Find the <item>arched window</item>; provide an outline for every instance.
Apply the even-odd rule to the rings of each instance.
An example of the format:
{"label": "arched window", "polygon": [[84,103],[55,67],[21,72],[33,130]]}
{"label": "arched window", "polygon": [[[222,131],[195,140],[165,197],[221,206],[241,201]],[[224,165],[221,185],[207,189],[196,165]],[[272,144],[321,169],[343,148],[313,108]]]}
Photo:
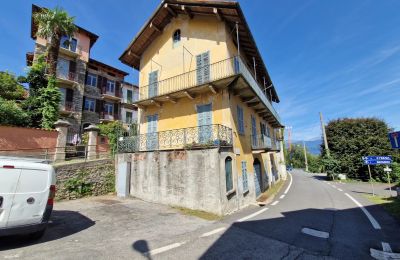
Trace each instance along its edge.
{"label": "arched window", "polygon": [[228,156],[225,160],[225,166],[226,184],[226,192],[233,190],[233,186],[232,169],[232,158]]}
{"label": "arched window", "polygon": [[178,29],[174,32],[173,37],[173,47],[176,47],[179,43],[181,40],[181,33],[180,29]]}

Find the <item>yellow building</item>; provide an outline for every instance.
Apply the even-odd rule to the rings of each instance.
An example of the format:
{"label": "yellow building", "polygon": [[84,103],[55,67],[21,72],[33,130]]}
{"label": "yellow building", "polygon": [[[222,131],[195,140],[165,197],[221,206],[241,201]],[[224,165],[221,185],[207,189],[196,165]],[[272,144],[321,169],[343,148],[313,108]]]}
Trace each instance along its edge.
{"label": "yellow building", "polygon": [[[139,71],[139,99],[136,103],[139,108],[138,117],[140,135],[134,143],[135,152],[139,152],[201,149],[203,153],[212,148],[219,148],[226,156],[221,158],[221,169],[224,168],[225,183],[219,187],[225,191],[227,196],[247,196],[242,205],[247,204],[254,200],[266,189],[278,179],[286,176],[280,134],[283,126],[279,116],[273,107],[272,102],[279,102],[279,99],[238,2],[224,1],[164,0],[120,57],[121,61]],[[125,147],[122,141],[119,147]]]}

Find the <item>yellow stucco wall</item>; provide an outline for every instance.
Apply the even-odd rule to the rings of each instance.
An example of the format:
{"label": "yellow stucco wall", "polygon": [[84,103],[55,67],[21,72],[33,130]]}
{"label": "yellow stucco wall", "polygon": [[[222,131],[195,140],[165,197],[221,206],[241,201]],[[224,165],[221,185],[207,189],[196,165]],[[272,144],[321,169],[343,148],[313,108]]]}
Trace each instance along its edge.
{"label": "yellow stucco wall", "polygon": [[[231,37],[236,35],[228,31],[224,23],[213,17],[196,16],[193,20],[185,16],[178,16],[165,28],[160,36],[154,40],[141,57],[139,80],[139,88],[148,85],[148,74],[153,71],[158,70],[159,76],[158,81],[195,69],[196,65],[196,55],[210,50],[210,64],[238,55]],[[252,109],[231,93],[226,89],[215,94],[209,92],[198,96],[194,99],[184,98],[179,99],[176,104],[164,101],[160,107],[154,105],[139,110],[140,133],[144,134],[147,130],[147,116],[157,114],[158,118],[157,131],[163,131],[182,128],[194,127],[198,125],[197,110],[197,105],[212,104],[212,124],[220,124],[232,128],[233,134],[236,168],[238,175],[242,175],[241,162],[247,161],[248,182],[255,180],[252,176],[254,172],[253,163],[256,157],[261,162],[262,175],[267,174],[270,183],[271,179],[271,165],[269,153],[263,153],[253,154],[251,147],[251,114],[256,118],[257,135],[259,134],[261,121],[269,128],[272,134],[272,128]],[[237,105],[243,107],[245,131],[244,135],[238,135],[237,114]],[[181,43],[177,46],[173,46],[172,37],[176,29],[181,29]],[[192,53],[186,52],[183,56],[183,46]],[[249,183],[249,187],[255,186]],[[279,162],[275,158],[275,163]]]}

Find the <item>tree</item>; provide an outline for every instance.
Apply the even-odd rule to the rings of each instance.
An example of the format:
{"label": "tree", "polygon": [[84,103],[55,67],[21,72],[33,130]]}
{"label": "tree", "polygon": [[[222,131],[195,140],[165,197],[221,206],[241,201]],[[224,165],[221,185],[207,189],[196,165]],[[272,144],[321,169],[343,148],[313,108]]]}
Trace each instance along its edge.
{"label": "tree", "polygon": [[21,109],[21,108],[15,101],[11,100],[6,100],[0,97],[0,125],[7,125],[26,126],[29,121],[29,117],[25,111]]}
{"label": "tree", "polygon": [[58,119],[59,115],[59,106],[61,98],[61,93],[57,86],[55,77],[49,78],[47,87],[43,91],[40,97],[41,103],[42,101],[43,106],[41,110],[42,116],[42,122],[41,124],[42,128],[49,129],[53,128],[54,124]]}
{"label": "tree", "polygon": [[47,64],[45,61],[45,55],[40,55],[28,70],[27,75],[24,81],[29,84],[29,96],[25,102],[23,103],[23,107],[27,112],[31,120],[30,126],[39,128],[42,124],[42,110],[43,104],[40,97],[44,89],[47,87],[48,81],[46,73]]}
{"label": "tree", "polygon": [[[391,149],[390,143],[388,137],[388,133],[390,129],[386,123],[382,120],[374,118],[344,118],[330,121],[326,127],[327,138],[331,156],[329,159],[331,166],[335,168],[336,173],[345,173],[349,178],[364,179],[369,179],[367,168],[362,161],[362,156],[373,155],[390,155],[394,156],[395,161],[399,161],[398,155]],[[382,165],[371,167],[372,173],[372,177],[377,180],[384,180],[385,176]],[[325,158],[325,152],[321,146],[321,150]]]}
{"label": "tree", "polygon": [[0,97],[6,100],[21,100],[24,98],[24,94],[25,92],[23,86],[19,83],[17,79],[14,75],[7,72],[0,72]]}
{"label": "tree", "polygon": [[77,28],[74,24],[74,17],[70,17],[67,12],[59,8],[55,8],[54,10],[44,9],[34,14],[33,18],[38,27],[37,36],[47,39],[49,43],[47,47],[47,61],[49,65],[48,69],[48,73],[50,77],[56,77],[57,62],[61,39],[61,36],[72,37]]}

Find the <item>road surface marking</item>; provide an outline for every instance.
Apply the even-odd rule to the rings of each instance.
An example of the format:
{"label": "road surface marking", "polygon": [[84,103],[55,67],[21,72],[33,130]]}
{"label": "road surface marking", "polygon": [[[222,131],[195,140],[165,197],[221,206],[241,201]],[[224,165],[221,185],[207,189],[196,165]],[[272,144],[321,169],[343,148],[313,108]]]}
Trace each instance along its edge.
{"label": "road surface marking", "polygon": [[238,222],[242,222],[254,217],[266,211],[267,210],[269,209],[267,208],[260,210],[254,213],[242,218],[236,221]]}
{"label": "road surface marking", "polygon": [[384,242],[380,242],[382,243],[382,247],[384,252],[392,253],[392,250],[389,244],[389,243]]}
{"label": "road surface marking", "polygon": [[165,246],[160,248],[154,249],[150,251],[144,253],[144,255],[150,256],[162,253],[170,250],[181,246],[185,244],[187,242],[179,242],[181,243],[176,243]]}
{"label": "road surface marking", "polygon": [[292,183],[292,179],[293,179],[291,174],[289,172],[288,174],[290,177],[290,181],[289,185],[284,192],[285,196],[287,194],[291,187]]}
{"label": "road surface marking", "polygon": [[400,255],[399,253],[395,253],[385,252],[371,248],[370,249],[370,253],[371,257],[375,258],[376,259],[382,260],[393,259],[400,259]]}
{"label": "road surface marking", "polygon": [[343,190],[339,188],[337,189],[342,192],[343,192]]}
{"label": "road surface marking", "polygon": [[282,199],[286,196],[284,195],[282,195],[281,194],[280,199]]}
{"label": "road surface marking", "polygon": [[276,201],[274,202],[270,205],[274,206],[278,204],[279,202],[280,201]]}
{"label": "road surface marking", "polygon": [[301,232],[308,235],[312,236],[326,239],[329,238],[329,233],[327,232],[325,232],[309,228],[302,228]]}
{"label": "road surface marking", "polygon": [[218,228],[213,230],[209,232],[207,232],[201,235],[200,237],[207,237],[223,231],[227,229],[224,227],[220,227],[222,228]]}
{"label": "road surface marking", "polygon": [[374,228],[377,229],[381,229],[381,227],[374,217],[370,214],[368,210],[364,208],[365,207],[350,195],[347,193],[344,194],[348,197],[362,210],[369,220]]}

